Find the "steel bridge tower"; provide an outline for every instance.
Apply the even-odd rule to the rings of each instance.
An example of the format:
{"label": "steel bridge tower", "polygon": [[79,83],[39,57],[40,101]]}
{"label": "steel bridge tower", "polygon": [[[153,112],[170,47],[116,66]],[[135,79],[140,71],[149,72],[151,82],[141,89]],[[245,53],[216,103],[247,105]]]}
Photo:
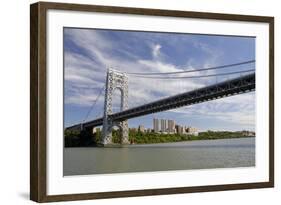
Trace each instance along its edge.
{"label": "steel bridge tower", "polygon": [[105,96],[104,107],[103,128],[102,135],[102,143],[103,145],[112,144],[112,130],[114,126],[118,126],[121,131],[121,144],[129,144],[128,127],[128,122],[127,120],[121,121],[113,121],[110,117],[111,113],[112,115],[113,95],[115,89],[119,89],[121,93],[121,100],[120,111],[122,111],[128,109],[128,76],[124,73],[112,69],[108,69],[107,73],[106,82]]}

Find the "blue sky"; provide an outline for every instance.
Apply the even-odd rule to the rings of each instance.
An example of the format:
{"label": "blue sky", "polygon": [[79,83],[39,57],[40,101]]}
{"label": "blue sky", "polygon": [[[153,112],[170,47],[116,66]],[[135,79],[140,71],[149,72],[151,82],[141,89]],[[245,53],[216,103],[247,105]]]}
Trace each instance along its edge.
{"label": "blue sky", "polygon": [[[67,126],[82,122],[101,89],[104,85],[107,69],[111,68],[126,72],[170,72],[197,69],[246,61],[255,59],[255,38],[251,37],[218,36],[210,35],[143,32],[68,28],[64,28],[64,125]],[[129,120],[129,127],[136,127],[140,124],[151,128],[153,118],[175,119],[177,124],[196,127],[200,130],[255,130],[255,92],[244,94],[221,99],[136,118]],[[230,76],[215,77],[200,79],[187,79],[179,80],[145,79],[129,76],[129,107],[137,106],[152,101],[208,85],[239,76],[234,75]],[[197,72],[191,75],[205,75],[243,70],[254,69],[254,63],[220,70],[213,70]],[[104,99],[100,97],[87,120],[102,116]],[[120,104],[120,94],[117,90],[114,94],[113,112],[118,112]]]}

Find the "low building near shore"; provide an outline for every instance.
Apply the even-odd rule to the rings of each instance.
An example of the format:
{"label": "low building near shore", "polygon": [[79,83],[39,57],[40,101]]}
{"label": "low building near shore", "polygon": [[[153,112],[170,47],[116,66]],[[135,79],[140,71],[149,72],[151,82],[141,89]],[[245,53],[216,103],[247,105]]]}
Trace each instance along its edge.
{"label": "low building near shore", "polygon": [[186,133],[190,135],[198,136],[198,129],[194,127],[186,127]]}
{"label": "low building near shore", "polygon": [[250,137],[254,137],[255,136],[255,132],[251,131],[244,130],[242,131],[238,131],[239,134],[240,132],[243,136]]}
{"label": "low building near shore", "polygon": [[139,132],[144,133],[146,131],[144,126],[143,125],[139,125],[138,130]]}

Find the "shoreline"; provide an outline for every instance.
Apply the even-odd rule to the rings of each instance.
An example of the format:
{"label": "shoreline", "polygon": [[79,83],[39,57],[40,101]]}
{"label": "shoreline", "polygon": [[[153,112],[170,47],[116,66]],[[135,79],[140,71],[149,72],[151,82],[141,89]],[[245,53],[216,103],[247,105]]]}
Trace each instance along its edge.
{"label": "shoreline", "polygon": [[132,144],[132,147],[135,147],[139,145],[141,146],[144,145],[159,145],[164,144],[177,143],[186,142],[203,141],[213,141],[218,140],[233,139],[250,138],[255,138],[255,136],[246,136],[240,137],[240,136],[238,137],[230,137],[207,139],[194,139],[190,140],[172,141],[161,142],[153,143],[144,143],[126,144],[121,145],[123,144],[114,143],[106,146],[99,144],[99,145],[81,146],[72,146],[74,147],[68,146],[64,146],[64,148],[94,148],[92,147],[99,148],[115,148],[130,147]]}

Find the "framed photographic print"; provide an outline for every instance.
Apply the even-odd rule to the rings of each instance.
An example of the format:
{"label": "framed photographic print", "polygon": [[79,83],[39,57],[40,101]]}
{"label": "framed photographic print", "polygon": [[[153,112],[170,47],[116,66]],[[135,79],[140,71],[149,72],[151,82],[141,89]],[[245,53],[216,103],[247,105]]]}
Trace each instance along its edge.
{"label": "framed photographic print", "polygon": [[31,124],[30,153],[30,199],[39,202],[44,202],[153,195],[257,188],[274,187],[274,17],[210,13],[134,8],[40,2],[31,5],[30,32],[31,91],[30,110]]}

